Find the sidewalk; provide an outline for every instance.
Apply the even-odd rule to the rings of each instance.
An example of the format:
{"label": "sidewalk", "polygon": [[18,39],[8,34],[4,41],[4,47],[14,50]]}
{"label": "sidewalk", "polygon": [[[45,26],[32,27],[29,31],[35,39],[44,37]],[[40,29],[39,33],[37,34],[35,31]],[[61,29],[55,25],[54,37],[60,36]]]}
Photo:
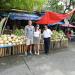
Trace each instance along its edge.
{"label": "sidewalk", "polygon": [[48,55],[42,54],[38,56],[30,56],[26,57],[23,55],[12,56],[1,58],[0,59],[0,75],[75,75],[75,43],[71,43],[69,47],[69,48],[58,50],[53,51]]}

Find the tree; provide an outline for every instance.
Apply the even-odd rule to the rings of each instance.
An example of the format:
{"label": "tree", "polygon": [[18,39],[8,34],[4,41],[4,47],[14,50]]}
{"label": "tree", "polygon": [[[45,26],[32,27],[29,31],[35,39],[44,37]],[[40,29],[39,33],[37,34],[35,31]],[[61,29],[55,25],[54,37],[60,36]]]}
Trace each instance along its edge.
{"label": "tree", "polygon": [[7,9],[19,9],[28,11],[32,11],[36,9],[37,10],[39,11],[43,9],[42,8],[43,4],[47,1],[45,0],[1,0],[0,3],[0,9],[4,9],[2,8]]}
{"label": "tree", "polygon": [[35,5],[34,5],[36,10],[38,11],[43,10],[44,5],[49,1],[47,0],[35,0]]}
{"label": "tree", "polygon": [[0,9],[7,9],[5,8],[9,9],[11,7],[10,2],[10,0],[0,0]]}
{"label": "tree", "polygon": [[68,11],[67,12],[75,8],[75,0],[66,0],[66,6],[64,7],[66,7],[64,11],[64,12]]}
{"label": "tree", "polygon": [[56,12],[63,13],[63,6],[62,2],[59,6],[58,2],[59,4],[59,0],[48,0],[48,3],[46,5],[45,10],[47,10]]}

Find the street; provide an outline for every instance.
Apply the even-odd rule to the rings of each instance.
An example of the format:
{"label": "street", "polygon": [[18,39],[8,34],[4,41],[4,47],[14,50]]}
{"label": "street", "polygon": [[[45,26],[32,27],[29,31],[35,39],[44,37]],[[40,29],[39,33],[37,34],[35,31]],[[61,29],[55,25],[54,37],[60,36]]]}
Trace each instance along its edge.
{"label": "street", "polygon": [[24,55],[19,55],[11,56],[0,58],[0,75],[75,75],[75,42],[71,42],[73,43],[69,43],[69,47],[67,48],[55,50],[49,51],[51,52],[47,55],[43,54],[41,54],[38,56],[32,55],[34,56],[27,56],[27,57]]}

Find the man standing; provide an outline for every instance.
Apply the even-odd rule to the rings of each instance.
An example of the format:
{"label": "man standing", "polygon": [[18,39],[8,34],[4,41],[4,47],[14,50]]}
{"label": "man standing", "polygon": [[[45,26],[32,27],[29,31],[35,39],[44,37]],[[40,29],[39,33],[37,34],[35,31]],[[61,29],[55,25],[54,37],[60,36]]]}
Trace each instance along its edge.
{"label": "man standing", "polygon": [[45,29],[43,33],[44,41],[44,46],[45,54],[48,54],[49,52],[50,42],[50,38],[52,34],[51,30],[47,28],[49,27],[45,26]]}
{"label": "man standing", "polygon": [[[28,54],[32,54],[32,48],[33,42],[34,30],[34,26],[32,24],[32,20],[31,22],[29,19],[28,24],[29,25],[25,26],[25,35],[27,39],[26,42],[26,46],[27,48],[25,49],[28,49],[29,45],[30,47],[30,48],[28,52],[30,53]],[[25,54],[27,54],[27,50],[26,50]]]}

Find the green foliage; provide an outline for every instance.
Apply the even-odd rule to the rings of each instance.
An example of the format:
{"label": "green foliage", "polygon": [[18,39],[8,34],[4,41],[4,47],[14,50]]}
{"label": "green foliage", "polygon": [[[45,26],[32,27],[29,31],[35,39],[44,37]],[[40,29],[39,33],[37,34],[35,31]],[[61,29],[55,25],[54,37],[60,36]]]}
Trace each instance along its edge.
{"label": "green foliage", "polygon": [[39,11],[41,11],[42,8],[48,0],[37,0],[35,3],[35,8]]}
{"label": "green foliage", "polygon": [[63,5],[58,5],[59,0],[49,0],[46,6],[47,6],[46,9],[47,10],[56,12],[61,13],[63,13],[62,9],[63,11]]}
{"label": "green foliage", "polygon": [[75,12],[70,19],[70,21],[69,19],[70,23],[75,22]]}
{"label": "green foliage", "polygon": [[[2,8],[7,9],[19,9],[29,11],[33,11],[35,9],[41,11],[39,10],[41,10],[43,5],[46,1],[47,0],[1,0],[0,3],[0,8],[4,9]],[[37,8],[38,9],[36,9],[36,8]]]}
{"label": "green foliage", "polygon": [[10,2],[10,0],[0,0],[0,9],[4,8],[5,10],[6,8],[9,9],[11,7]]}
{"label": "green foliage", "polygon": [[10,2],[12,10],[13,8],[16,9],[20,9],[30,11],[32,11],[34,4],[34,0],[29,1],[31,0],[11,0]]}

